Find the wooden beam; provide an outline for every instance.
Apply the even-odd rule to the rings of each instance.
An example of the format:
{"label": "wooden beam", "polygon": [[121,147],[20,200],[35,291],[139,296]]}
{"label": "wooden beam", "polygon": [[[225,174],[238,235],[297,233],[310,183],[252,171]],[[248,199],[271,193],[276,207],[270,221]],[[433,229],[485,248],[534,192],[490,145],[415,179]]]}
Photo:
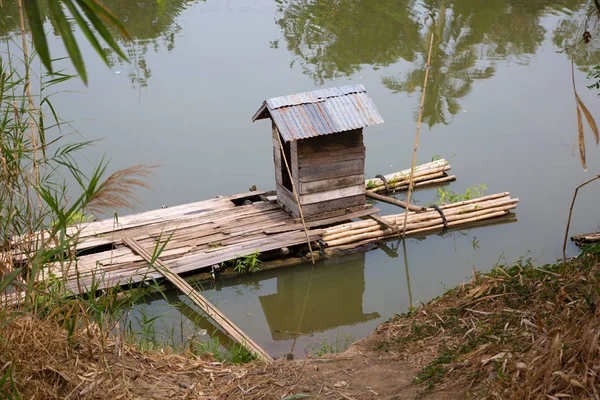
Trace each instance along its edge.
{"label": "wooden beam", "polygon": [[141,256],[146,262],[154,264],[159,272],[185,295],[204,311],[208,317],[212,319],[215,323],[223,329],[234,339],[260,358],[268,362],[273,361],[272,357],[264,350],[260,347],[238,327],[215,307],[203,296],[187,283],[187,282],[158,259],[152,261],[152,255],[141,246],[134,239],[126,238],[122,241],[133,251]]}
{"label": "wooden beam", "polygon": [[368,217],[376,221],[381,225],[387,228],[394,229],[392,230],[398,231],[398,226],[385,220],[380,216],[378,215],[373,214]]}
{"label": "wooden beam", "polygon": [[[332,224],[370,215],[381,212],[379,208],[366,208],[361,210],[347,213],[345,214],[319,220],[308,222],[306,222],[306,227],[311,228],[318,227]],[[290,224],[282,226],[264,229],[263,232],[266,234],[274,234],[291,231],[301,230],[303,229],[302,225],[298,223]]]}
{"label": "wooden beam", "polygon": [[377,194],[370,191],[366,191],[366,195],[377,200],[389,203],[406,209],[408,207],[409,210],[417,212],[427,211],[426,207],[420,207],[412,204],[408,205],[404,202],[390,197]]}

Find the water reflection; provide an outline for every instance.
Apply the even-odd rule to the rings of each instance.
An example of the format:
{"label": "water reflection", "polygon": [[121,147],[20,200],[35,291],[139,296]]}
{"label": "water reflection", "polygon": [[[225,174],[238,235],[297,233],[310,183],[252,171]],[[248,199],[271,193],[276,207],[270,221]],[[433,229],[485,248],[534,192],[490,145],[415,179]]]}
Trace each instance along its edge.
{"label": "water reflection", "polygon": [[[104,0],[103,3],[118,16],[132,37],[132,41],[118,40],[120,46],[129,59],[130,63],[126,63],[118,58],[112,49],[104,47],[112,67],[119,65],[128,70],[128,76],[133,88],[140,88],[147,87],[149,78],[153,75],[151,69],[146,60],[147,56],[150,51],[158,52],[165,48],[169,53],[175,48],[175,39],[181,28],[175,19],[192,4],[196,3],[196,0],[142,0],[130,1]],[[16,0],[8,0],[1,3],[0,28],[0,36],[7,36],[19,29],[18,7]],[[42,20],[49,22],[53,36],[59,36],[58,30],[49,10],[47,0],[38,1]],[[114,37],[119,38],[117,31],[113,29]]]}
{"label": "water reflection", "polygon": [[[600,24],[596,18],[597,13],[593,12],[588,13],[586,18],[586,7],[582,7],[577,13],[570,15],[563,16],[557,24],[552,35],[552,42],[560,49],[567,49],[568,57],[582,70],[587,71],[594,66],[600,64]],[[591,34],[590,43],[582,42],[583,33],[587,31]]]}
{"label": "water reflection", "polygon": [[363,313],[363,296],[365,289],[365,254],[357,254],[347,257],[325,261],[314,268],[306,268],[298,269],[291,274],[285,274],[277,278],[276,293],[259,296],[259,300],[270,330],[271,338],[275,340],[286,340],[309,334],[331,330],[339,327],[353,325],[381,317],[378,312]]}
{"label": "water reflection", "polygon": [[393,92],[412,93],[422,88],[424,78],[426,58],[431,32],[435,36],[426,101],[424,107],[423,120],[431,127],[437,124],[447,124],[463,109],[458,101],[470,92],[475,81],[492,77],[496,73],[495,63],[500,60],[513,59],[520,63],[527,63],[529,57],[535,53],[544,40],[546,30],[542,25],[542,17],[553,10],[576,11],[586,2],[580,0],[532,1],[502,0],[490,2],[427,0],[421,2],[410,0],[301,0],[283,0],[276,21],[281,28],[289,49],[300,63],[304,72],[318,84],[337,77],[351,75],[367,65],[375,67],[388,66],[402,59],[413,63],[411,70],[395,75],[384,75],[381,82]]}
{"label": "water reflection", "polygon": [[416,56],[415,44],[420,42],[420,26],[414,14],[415,1],[380,0],[376,1],[368,0],[282,0],[280,4],[275,22],[281,27],[289,50],[294,54],[304,70],[316,83],[322,85],[325,81],[342,76],[348,76],[360,70],[366,64],[377,66],[386,66],[394,63],[401,59],[412,61]]}

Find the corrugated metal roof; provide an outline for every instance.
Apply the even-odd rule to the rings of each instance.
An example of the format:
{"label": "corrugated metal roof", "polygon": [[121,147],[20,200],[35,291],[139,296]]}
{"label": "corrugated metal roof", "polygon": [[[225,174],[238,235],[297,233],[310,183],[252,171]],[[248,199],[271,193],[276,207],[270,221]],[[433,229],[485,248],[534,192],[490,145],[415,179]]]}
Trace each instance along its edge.
{"label": "corrugated metal roof", "polygon": [[349,85],[345,86],[327,89],[321,89],[310,92],[278,97],[266,100],[254,116],[253,121],[270,117],[272,118],[283,138],[286,142],[356,129],[383,123],[383,120],[363,85]]}

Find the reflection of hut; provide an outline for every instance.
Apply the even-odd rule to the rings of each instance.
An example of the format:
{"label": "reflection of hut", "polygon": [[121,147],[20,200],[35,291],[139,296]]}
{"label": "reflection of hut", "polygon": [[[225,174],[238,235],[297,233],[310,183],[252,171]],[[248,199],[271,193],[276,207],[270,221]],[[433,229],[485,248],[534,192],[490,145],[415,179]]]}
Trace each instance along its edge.
{"label": "reflection of hut", "polygon": [[253,121],[269,118],[272,120],[273,148],[278,203],[296,218],[300,215],[292,190],[292,186],[282,155],[279,138],[288,162],[304,215],[309,216],[365,204],[364,169],[365,151],[362,128],[384,122],[362,85],[352,85],[280,97],[266,100],[253,117]]}
{"label": "reflection of hut", "polygon": [[[365,254],[357,254],[340,259],[327,260],[324,265],[314,269],[311,285],[307,300],[306,309],[299,331],[303,334],[326,331],[342,326],[353,325],[381,317],[378,313],[363,314],[362,304],[365,287],[364,271],[365,259]],[[274,340],[284,340],[296,337],[309,282],[311,278],[311,272],[305,268],[300,268],[291,273],[277,278],[277,293],[258,297]]]}

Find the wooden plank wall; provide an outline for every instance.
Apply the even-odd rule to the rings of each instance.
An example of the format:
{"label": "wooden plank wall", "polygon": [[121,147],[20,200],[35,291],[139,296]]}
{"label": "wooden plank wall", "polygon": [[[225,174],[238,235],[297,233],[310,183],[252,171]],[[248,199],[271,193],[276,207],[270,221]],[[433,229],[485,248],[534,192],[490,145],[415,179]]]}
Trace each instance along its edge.
{"label": "wooden plank wall", "polygon": [[[365,150],[362,129],[338,133],[290,142],[290,159],[288,160],[296,188],[306,217],[349,207],[365,205],[364,169],[365,159]],[[287,211],[295,218],[299,218],[299,211],[293,193],[283,186],[283,174],[287,172],[281,153],[280,143],[278,138],[279,132],[276,125],[272,122],[273,154],[278,204]]]}
{"label": "wooden plank wall", "polygon": [[[275,173],[278,204],[287,211],[291,213],[294,218],[299,218],[299,210],[294,196],[292,192],[283,186],[283,178],[282,174],[287,172],[284,161],[281,156],[281,150],[278,138],[279,132],[275,124],[272,122],[273,154]],[[297,142],[290,142],[291,152],[291,160],[287,160],[290,165],[290,169],[293,169],[294,162],[297,165]],[[295,179],[296,188],[299,183]],[[297,176],[292,171],[292,176]]]}
{"label": "wooden plank wall", "polygon": [[292,149],[292,159],[296,159],[295,169],[300,200],[305,216],[309,216],[349,207],[365,205],[364,169],[365,157],[362,129],[352,131],[338,133],[297,141],[297,147]]}

